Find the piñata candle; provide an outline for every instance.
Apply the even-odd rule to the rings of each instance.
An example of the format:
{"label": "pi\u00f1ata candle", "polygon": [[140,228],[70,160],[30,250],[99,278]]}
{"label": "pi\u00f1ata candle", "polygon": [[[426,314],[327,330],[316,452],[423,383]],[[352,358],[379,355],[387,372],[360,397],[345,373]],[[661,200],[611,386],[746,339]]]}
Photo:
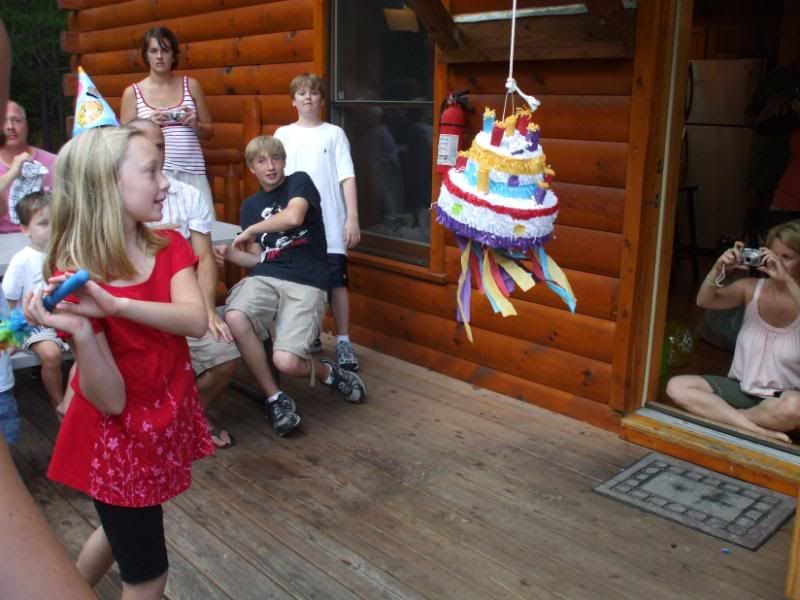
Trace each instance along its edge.
{"label": "pi\u00f1ata candle", "polygon": [[495,122],[492,129],[491,134],[490,142],[492,146],[500,146],[503,136],[504,132],[504,128],[502,124]]}
{"label": "pi\u00f1ata candle", "polygon": [[495,110],[490,108],[486,107],[483,116],[483,132],[491,134],[495,119],[496,115]]}
{"label": "pi\u00f1ata candle", "polygon": [[535,151],[537,150],[540,137],[540,131],[539,126],[531,121],[527,126],[526,138],[527,144],[526,149],[530,151]]}
{"label": "pi\u00f1ata candle", "polygon": [[523,136],[527,134],[527,127],[529,123],[532,116],[532,110],[524,108],[519,107],[521,108],[517,108],[517,131]]}

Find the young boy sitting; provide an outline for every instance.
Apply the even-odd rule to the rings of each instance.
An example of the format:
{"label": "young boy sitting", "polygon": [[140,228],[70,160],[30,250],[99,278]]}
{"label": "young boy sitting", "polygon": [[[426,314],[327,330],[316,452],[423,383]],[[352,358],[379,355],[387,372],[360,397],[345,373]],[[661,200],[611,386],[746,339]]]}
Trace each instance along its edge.
{"label": "young boy sitting", "polygon": [[283,436],[295,429],[301,422],[294,401],[278,387],[269,367],[262,342],[266,338],[268,325],[274,323],[273,363],[279,371],[290,376],[313,376],[349,402],[362,403],[367,391],[359,376],[324,358],[315,361],[309,353],[311,343],[319,334],[319,327],[325,308],[329,280],[326,257],[325,239],[318,192],[307,174],[301,171],[285,177],[284,168],[286,156],[282,143],[276,137],[260,136],[250,141],[245,150],[245,158],[249,169],[259,181],[261,189],[242,203],[240,216],[242,231],[230,247],[215,246],[217,258],[228,260],[249,270],[249,274],[230,290],[224,310],[224,316],[245,363],[265,397],[267,414],[277,434]]}
{"label": "young boy sitting", "polygon": [[[336,355],[338,364],[343,368],[353,371],[358,370],[359,364],[349,338],[349,300],[347,288],[347,249],[355,246],[361,241],[355,175],[347,136],[341,128],[321,120],[321,110],[325,95],[323,79],[315,75],[306,73],[294,78],[290,85],[290,95],[298,116],[297,122],[276,129],[275,136],[282,141],[287,153],[286,175],[301,171],[309,175],[320,194],[327,246],[327,258],[330,275],[330,302],[337,333]],[[319,351],[317,339],[313,351]]]}
{"label": "young boy sitting", "polygon": [[[27,293],[36,291],[44,285],[43,272],[43,263],[50,236],[49,211],[50,194],[46,192],[34,192],[24,197],[15,207],[22,233],[31,239],[30,245],[17,252],[10,261],[2,282],[3,291],[11,308],[22,301]],[[23,349],[35,353],[42,363],[41,378],[51,403],[57,409],[63,398],[62,351],[69,350],[69,346],[50,328],[37,327],[25,342]]]}

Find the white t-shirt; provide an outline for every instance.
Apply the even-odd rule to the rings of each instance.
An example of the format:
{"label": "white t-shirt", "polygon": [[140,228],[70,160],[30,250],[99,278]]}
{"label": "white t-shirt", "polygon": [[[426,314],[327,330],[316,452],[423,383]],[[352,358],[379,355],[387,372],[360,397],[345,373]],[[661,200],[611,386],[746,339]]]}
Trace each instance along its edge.
{"label": "white t-shirt", "polygon": [[307,172],[320,193],[327,245],[327,253],[332,254],[346,254],[347,250],[344,235],[344,227],[346,219],[346,208],[341,182],[355,176],[349,142],[345,133],[341,128],[329,123],[323,123],[315,127],[301,127],[295,123],[278,128],[274,135],[284,144],[287,155],[285,174],[289,175],[298,171]]}
{"label": "white t-shirt", "polygon": [[[40,289],[44,285],[43,268],[45,254],[28,246],[16,253],[11,260],[2,281],[2,289],[0,295],[0,318],[6,319],[11,313],[6,299],[6,295],[17,301],[21,301],[26,293]],[[15,381],[10,359],[8,352],[4,350],[0,354],[0,392],[6,391],[14,387]]]}
{"label": "white t-shirt", "polygon": [[28,292],[36,292],[44,286],[43,265],[45,257],[44,253],[27,246],[15,254],[10,261],[2,282],[2,287],[6,298],[16,302],[21,301]]}
{"label": "white t-shirt", "polygon": [[210,234],[214,219],[210,206],[201,193],[196,187],[167,176],[170,185],[162,210],[162,218],[159,222],[147,223],[151,227],[159,225],[170,224],[177,225],[176,231],[179,231],[184,238],[190,239],[190,230],[205,234]]}

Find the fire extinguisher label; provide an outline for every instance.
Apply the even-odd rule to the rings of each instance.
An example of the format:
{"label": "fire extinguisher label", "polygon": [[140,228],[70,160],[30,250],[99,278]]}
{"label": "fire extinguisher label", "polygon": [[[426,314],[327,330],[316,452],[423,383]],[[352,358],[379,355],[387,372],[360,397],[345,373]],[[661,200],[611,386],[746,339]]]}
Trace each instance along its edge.
{"label": "fire extinguisher label", "polygon": [[458,152],[458,136],[451,134],[440,134],[438,143],[437,160],[437,164],[440,165],[454,166],[456,163]]}

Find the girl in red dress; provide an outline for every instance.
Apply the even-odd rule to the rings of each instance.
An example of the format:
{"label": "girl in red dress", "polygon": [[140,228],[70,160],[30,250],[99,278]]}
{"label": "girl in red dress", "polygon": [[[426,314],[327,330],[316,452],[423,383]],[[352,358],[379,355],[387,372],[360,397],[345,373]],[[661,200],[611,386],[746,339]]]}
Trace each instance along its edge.
{"label": "girl in red dress", "polygon": [[66,144],[58,156],[51,214],[52,237],[44,271],[53,286],[64,280],[63,272],[85,267],[93,278],[76,294],[74,303],[62,302],[52,314],[42,306],[42,291],[29,298],[26,312],[31,320],[62,331],[72,336],[78,372],[72,384],[74,396],[59,431],[48,474],[54,480],[84,492],[93,499],[102,525],[87,539],[78,559],[78,569],[93,586],[117,560],[123,583],[123,597],[161,598],[165,587],[168,566],[161,504],[190,487],[192,462],[214,451],[199,401],[185,336],[201,337],[206,331],[207,317],[194,269],[197,262],[187,241],[173,231],[152,232],[143,224],[159,220],[168,185],[160,170],[159,151],[139,131],[105,128],[88,130]]}

